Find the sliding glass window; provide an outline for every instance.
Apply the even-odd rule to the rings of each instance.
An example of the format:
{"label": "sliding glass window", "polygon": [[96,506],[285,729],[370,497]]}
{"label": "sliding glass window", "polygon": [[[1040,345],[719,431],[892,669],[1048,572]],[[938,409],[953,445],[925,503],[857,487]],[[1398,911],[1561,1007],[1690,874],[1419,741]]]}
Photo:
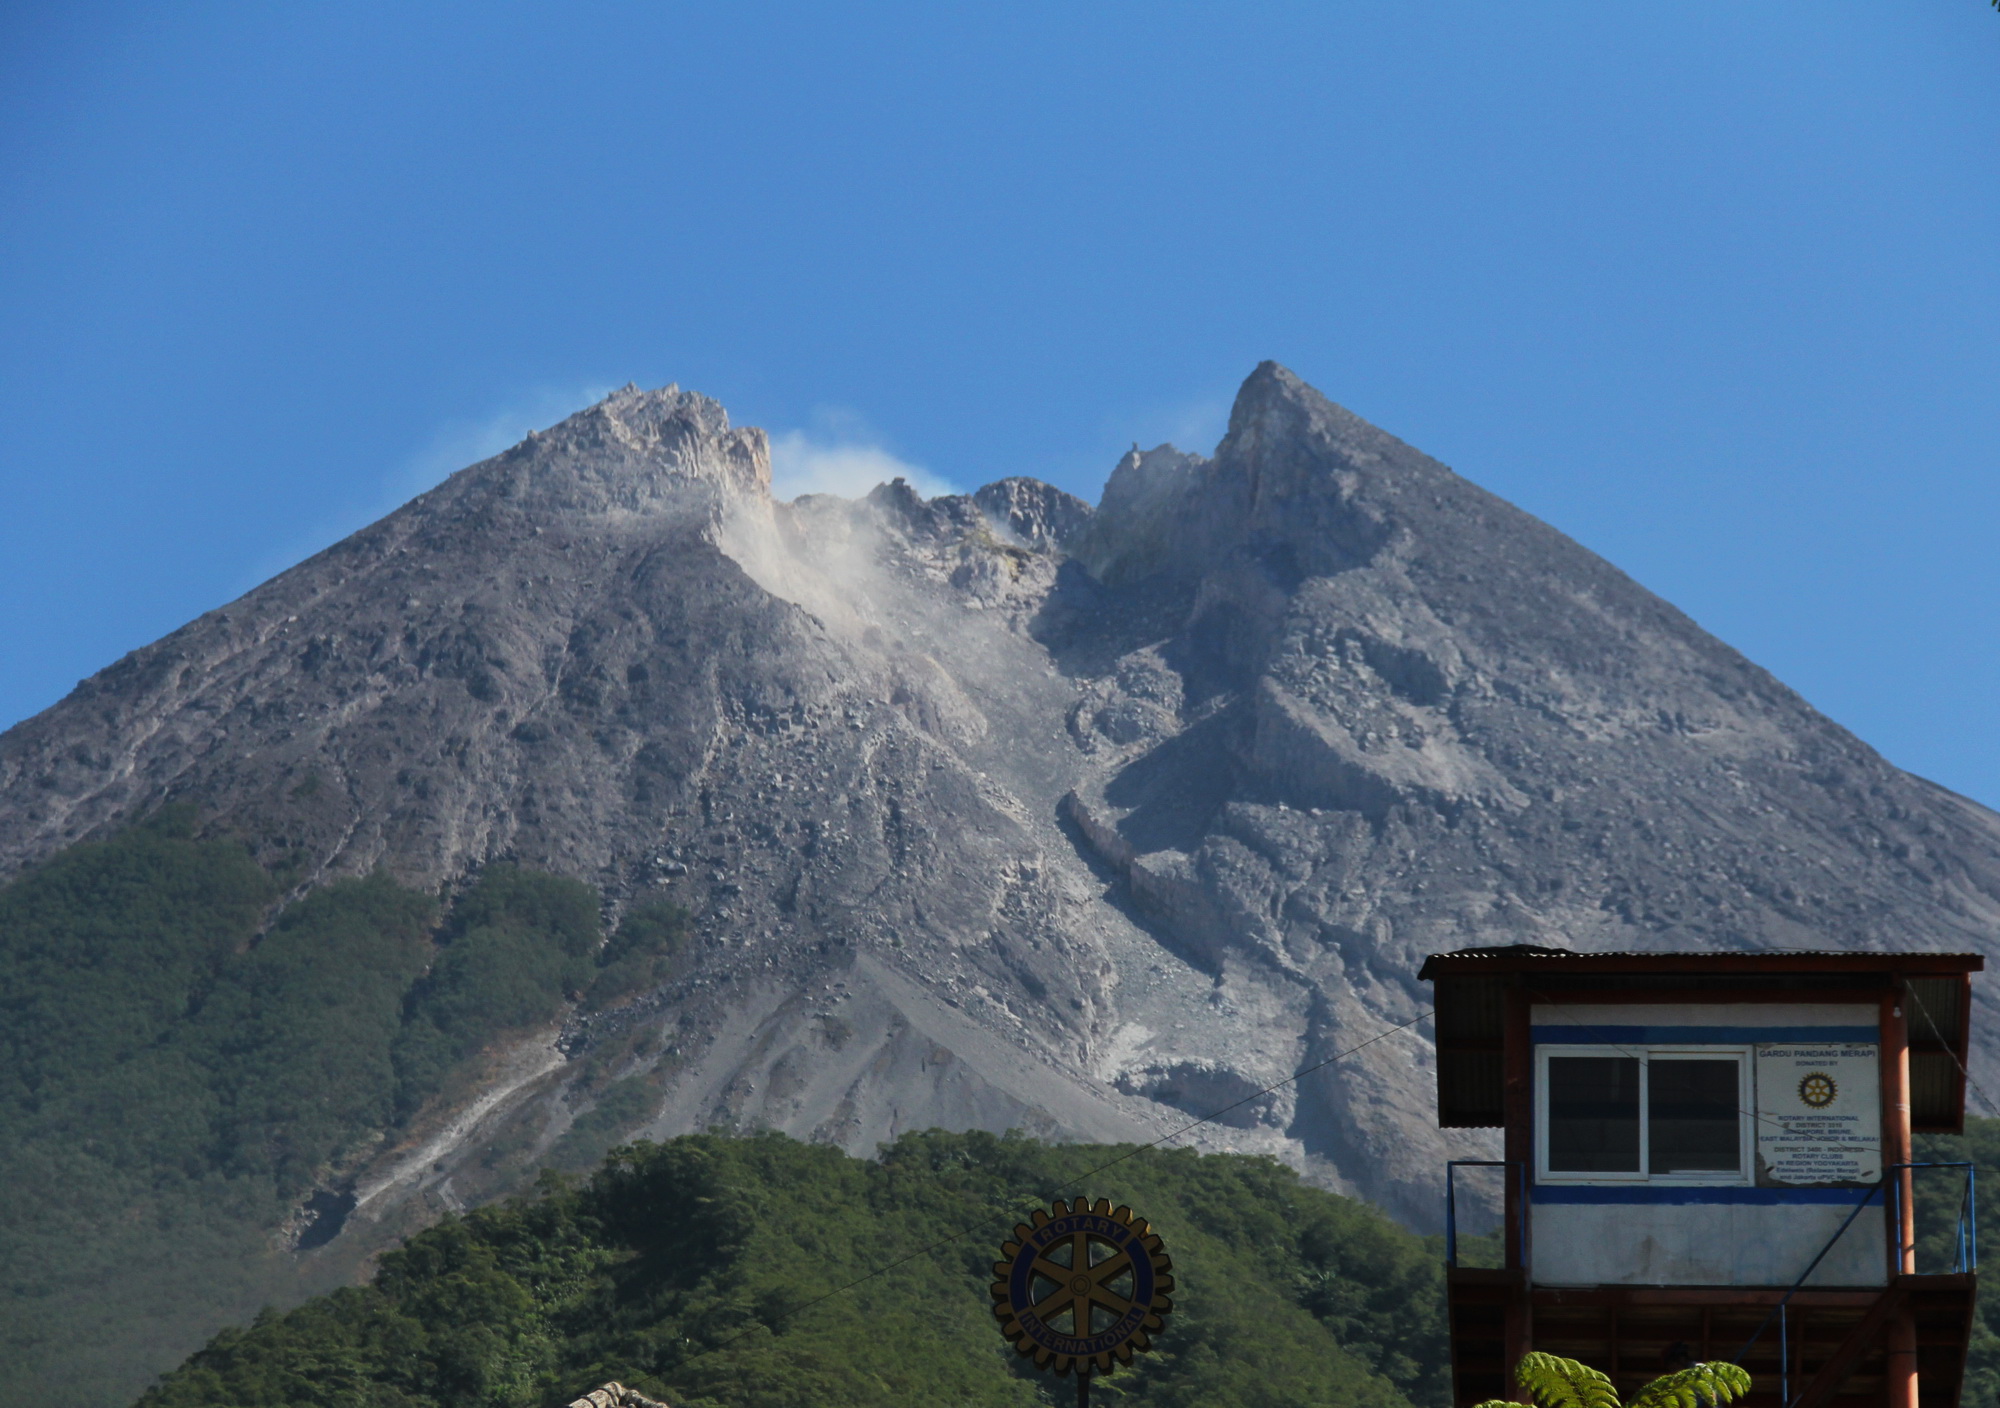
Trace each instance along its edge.
{"label": "sliding glass window", "polygon": [[1666,1181],[1728,1184],[1747,1182],[1751,1095],[1749,1048],[1654,1049],[1548,1045],[1537,1049],[1536,1094],[1538,1177],[1545,1181],[1608,1182]]}

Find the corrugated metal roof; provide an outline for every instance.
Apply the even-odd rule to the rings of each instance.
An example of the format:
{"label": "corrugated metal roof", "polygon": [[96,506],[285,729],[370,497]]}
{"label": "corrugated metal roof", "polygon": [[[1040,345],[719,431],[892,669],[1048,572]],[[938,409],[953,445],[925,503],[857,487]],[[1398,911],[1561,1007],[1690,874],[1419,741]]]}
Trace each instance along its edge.
{"label": "corrugated metal roof", "polygon": [[1432,960],[1467,957],[1516,956],[1527,958],[1605,958],[1654,959],[1664,957],[1688,958],[1817,957],[1825,956],[1898,958],[1903,957],[1943,958],[1984,958],[1975,953],[1922,950],[1818,949],[1687,949],[1665,950],[1571,950],[1528,945],[1467,947],[1429,955]]}
{"label": "corrugated metal roof", "polygon": [[1960,973],[1984,970],[1984,956],[1972,953],[1838,949],[1805,950],[1797,949],[1612,951],[1569,950],[1529,945],[1473,947],[1429,955],[1418,976],[1427,979],[1435,969],[1462,967],[1487,972],[1502,972],[1545,967],[1574,967],[1579,970],[1616,971],[1651,970],[1662,973],[1799,972],[1821,971],[1874,972],[1920,971]]}

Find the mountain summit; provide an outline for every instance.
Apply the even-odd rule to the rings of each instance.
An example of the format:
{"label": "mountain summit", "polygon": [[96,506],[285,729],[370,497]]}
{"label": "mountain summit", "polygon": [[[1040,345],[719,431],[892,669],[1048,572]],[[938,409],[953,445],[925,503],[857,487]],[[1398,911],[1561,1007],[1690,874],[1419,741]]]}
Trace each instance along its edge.
{"label": "mountain summit", "polygon": [[[1212,459],[1163,446],[1120,461],[1097,508],[1027,478],[927,501],[899,481],[860,499],[772,500],[765,439],[696,394],[626,388],[108,669],[0,739],[0,874],[183,799],[304,891],[327,878],[385,870],[407,883],[451,889],[498,860],[590,881],[615,911],[664,895],[693,915],[693,962],[633,1006],[526,1037],[511,1086],[475,1091],[439,1141],[386,1151],[360,1178],[356,1233],[398,1199],[481,1196],[477,1157],[502,1119],[532,1146],[562,1132],[569,1072],[620,1028],[658,1027],[648,1060],[674,1062],[638,1131],[767,1125],[862,1152],[912,1127],[1011,1127],[1098,1140],[1150,1138],[1422,1014],[1421,956],[1474,943],[1590,948],[1931,947],[1992,951],[2000,903],[2000,817],[1888,764],[1785,687],[1601,559],[1266,363],[1247,379]],[[1429,1034],[1420,1022],[1318,1075],[1240,1104],[1210,1141],[1282,1155],[1421,1224],[1432,1222],[1445,1137],[1433,1127]]]}

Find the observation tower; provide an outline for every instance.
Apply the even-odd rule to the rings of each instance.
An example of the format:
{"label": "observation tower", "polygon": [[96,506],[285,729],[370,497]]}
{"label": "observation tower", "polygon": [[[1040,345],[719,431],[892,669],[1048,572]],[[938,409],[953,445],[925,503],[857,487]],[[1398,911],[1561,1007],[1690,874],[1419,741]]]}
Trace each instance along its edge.
{"label": "observation tower", "polygon": [[[1981,956],[1931,953],[1583,953],[1519,946],[1436,953],[1419,972],[1435,986],[1439,1126],[1504,1130],[1503,1159],[1454,1161],[1447,1169],[1448,1295],[1456,1404],[1516,1396],[1508,1371],[1524,1352],[1538,1349],[1580,1360],[1609,1374],[1623,1397],[1661,1373],[1713,1358],[1738,1363],[1755,1377],[1745,1408],[1957,1408],[1971,1326],[1977,1259],[1971,1165],[1915,1162],[1913,1133],[1962,1131],[1971,975],[1984,967]],[[1481,1180],[1504,1207],[1498,1254],[1480,1257],[1458,1232],[1458,1206]]]}

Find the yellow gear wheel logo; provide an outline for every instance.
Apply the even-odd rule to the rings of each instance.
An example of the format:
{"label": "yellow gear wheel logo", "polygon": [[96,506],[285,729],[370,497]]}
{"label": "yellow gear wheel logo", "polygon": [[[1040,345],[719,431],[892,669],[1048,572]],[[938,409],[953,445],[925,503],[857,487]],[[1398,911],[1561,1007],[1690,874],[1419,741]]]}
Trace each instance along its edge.
{"label": "yellow gear wheel logo", "polygon": [[1109,1371],[1115,1363],[1129,1364],[1135,1352],[1148,1350],[1172,1307],[1171,1263],[1158,1236],[1127,1207],[1079,1198],[1071,1202],[1056,1200],[1049,1211],[1035,1210],[1031,1223],[1018,1224],[994,1266],[994,1314],[1018,1353],[1059,1374]]}
{"label": "yellow gear wheel logo", "polygon": [[1799,1097],[1806,1106],[1817,1109],[1830,1105],[1837,1096],[1837,1085],[1831,1076],[1823,1072],[1814,1072],[1802,1078],[1799,1084]]}

